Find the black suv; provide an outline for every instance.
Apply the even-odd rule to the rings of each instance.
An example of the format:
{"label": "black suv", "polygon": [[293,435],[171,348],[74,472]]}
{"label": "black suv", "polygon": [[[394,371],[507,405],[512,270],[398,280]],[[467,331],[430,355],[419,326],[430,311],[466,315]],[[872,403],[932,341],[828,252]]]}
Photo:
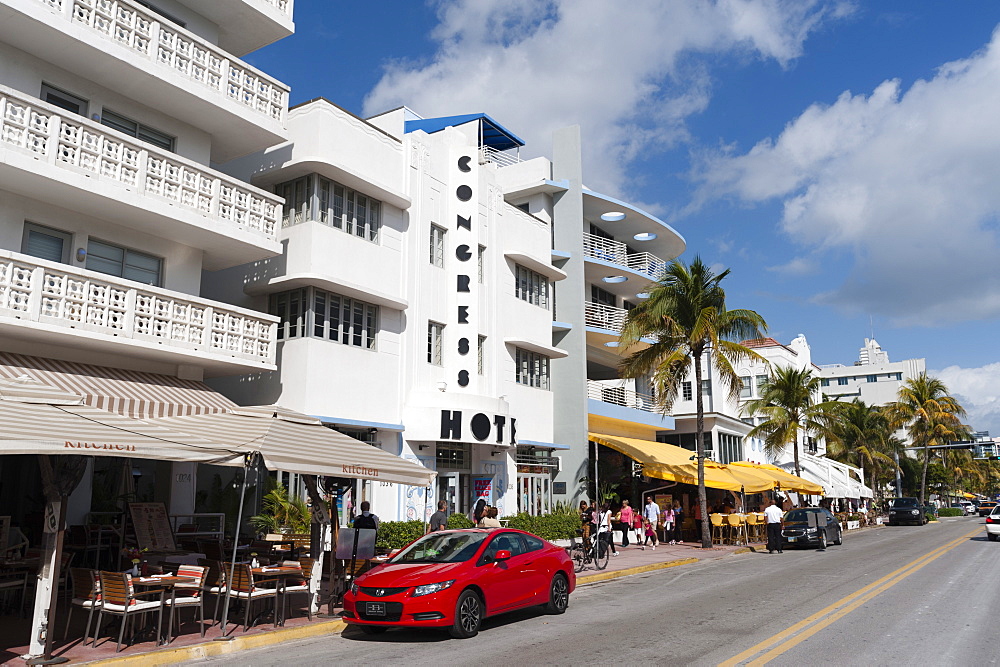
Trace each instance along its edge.
{"label": "black suv", "polygon": [[[783,519],[782,540],[784,545],[810,546],[814,545],[824,548],[829,544],[839,545],[843,543],[842,529],[838,521],[829,510],[822,508],[810,508],[793,509],[786,513]],[[810,514],[819,515],[814,520],[810,526]]]}
{"label": "black suv", "polygon": [[924,509],[920,504],[917,498],[909,497],[893,498],[889,502],[889,516],[888,525],[890,526],[908,523],[914,523],[917,525],[925,525],[928,521]]}

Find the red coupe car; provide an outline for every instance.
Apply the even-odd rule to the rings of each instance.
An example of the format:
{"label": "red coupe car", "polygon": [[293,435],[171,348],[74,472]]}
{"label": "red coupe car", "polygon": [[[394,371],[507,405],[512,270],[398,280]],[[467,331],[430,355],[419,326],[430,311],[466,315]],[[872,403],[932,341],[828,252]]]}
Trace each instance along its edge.
{"label": "red coupe car", "polygon": [[484,618],[534,605],[544,605],[549,613],[560,614],[565,611],[576,582],[573,563],[565,550],[529,533],[511,529],[468,529],[434,532],[417,539],[389,560],[357,578],[344,598],[343,619],[370,634],[380,633],[392,627],[419,627],[448,629],[454,638],[468,638],[476,635]]}

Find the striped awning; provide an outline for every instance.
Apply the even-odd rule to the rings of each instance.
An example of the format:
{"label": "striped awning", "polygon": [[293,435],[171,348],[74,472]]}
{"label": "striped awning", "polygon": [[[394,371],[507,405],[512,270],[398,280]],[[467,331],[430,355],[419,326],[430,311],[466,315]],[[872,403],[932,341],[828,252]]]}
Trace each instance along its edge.
{"label": "striped awning", "polygon": [[277,406],[234,407],[230,413],[194,415],[159,419],[154,422],[217,444],[228,450],[259,453],[268,469],[304,474],[373,480],[422,487],[430,485],[436,475],[435,471],[328,428],[315,418]]}
{"label": "striped awning", "polygon": [[201,382],[154,373],[133,371],[4,352],[0,352],[0,378],[14,379],[26,376],[48,385],[82,396],[86,405],[138,419],[145,419],[225,412],[236,404]]}
{"label": "striped awning", "polygon": [[84,403],[83,398],[27,378],[15,381],[0,379],[0,454],[75,454],[93,456],[124,457],[240,465],[243,457],[239,452],[229,451],[210,441],[175,431],[162,424],[146,422],[96,408]]}

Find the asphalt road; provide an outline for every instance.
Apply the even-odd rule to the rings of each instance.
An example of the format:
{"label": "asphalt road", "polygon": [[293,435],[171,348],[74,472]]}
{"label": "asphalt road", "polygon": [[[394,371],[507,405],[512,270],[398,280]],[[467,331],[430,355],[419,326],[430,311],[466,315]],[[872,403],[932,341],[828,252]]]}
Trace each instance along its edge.
{"label": "asphalt road", "polygon": [[845,545],[825,550],[790,550],[780,554],[746,554],[582,587],[572,596],[569,611],[556,618],[531,609],[488,620],[477,638],[455,641],[442,632],[394,631],[372,638],[350,627],[345,633],[226,656],[209,662],[249,665],[405,664],[410,665],[533,664],[794,665],[997,665],[1000,651],[992,619],[1000,618],[1000,543],[987,542],[982,518],[955,518],[921,527],[887,527],[845,534]]}

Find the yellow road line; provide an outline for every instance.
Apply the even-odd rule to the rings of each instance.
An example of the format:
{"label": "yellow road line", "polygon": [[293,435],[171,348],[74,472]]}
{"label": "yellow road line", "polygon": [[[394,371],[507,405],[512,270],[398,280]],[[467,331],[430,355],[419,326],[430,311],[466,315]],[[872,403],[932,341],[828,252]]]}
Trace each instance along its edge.
{"label": "yellow road line", "polygon": [[[766,655],[768,660],[787,650],[802,640],[836,620],[900,581],[933,560],[968,540],[968,538],[980,533],[981,529],[977,528],[893,571],[868,585],[832,604],[726,661],[720,663],[719,667],[733,667],[803,630],[812,624],[848,606],[843,613],[838,613],[828,622],[803,634],[801,638],[787,641]],[[750,664],[763,664],[756,661]]]}

